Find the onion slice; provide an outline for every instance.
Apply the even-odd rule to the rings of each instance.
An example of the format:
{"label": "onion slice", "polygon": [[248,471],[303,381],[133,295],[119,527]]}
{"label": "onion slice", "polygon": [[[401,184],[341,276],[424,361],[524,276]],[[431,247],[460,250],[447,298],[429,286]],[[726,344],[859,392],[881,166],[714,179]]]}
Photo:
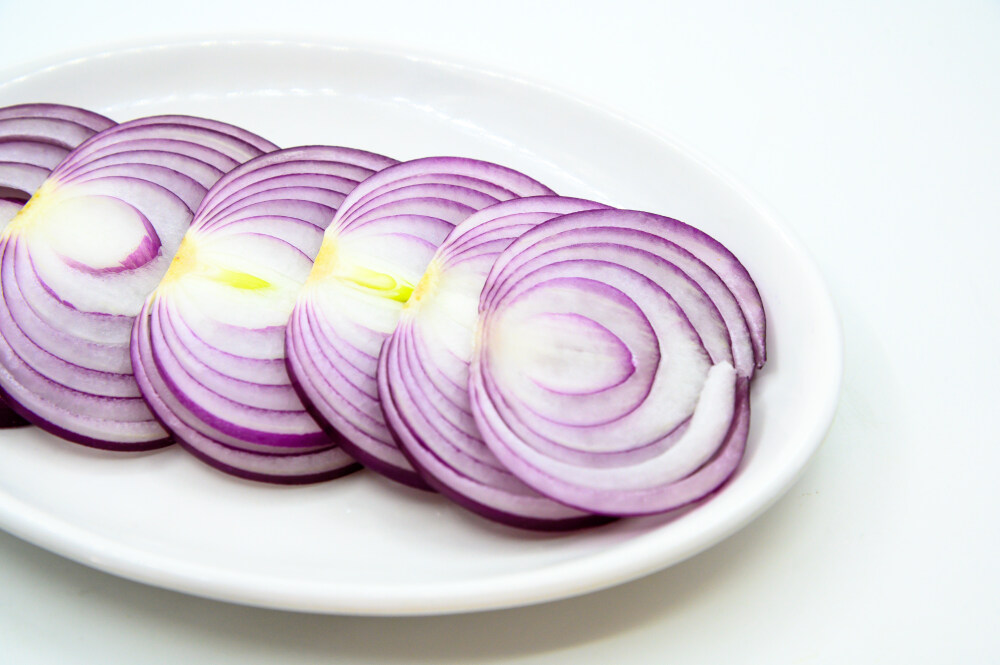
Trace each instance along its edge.
{"label": "onion slice", "polygon": [[382,349],[378,374],[379,395],[386,419],[408,459],[434,488],[467,508],[487,518],[513,526],[542,530],[571,529],[607,521],[597,516],[562,505],[534,491],[509,472],[488,449],[473,418],[468,391],[469,368],[480,293],[496,258],[512,241],[536,225],[563,214],[607,207],[585,200],[552,196],[540,196],[510,200],[482,209],[454,228],[435,254],[410,300],[404,305],[398,325]]}
{"label": "onion slice", "polygon": [[339,437],[325,433],[307,411],[292,386],[284,362],[285,328],[297,294],[308,275],[327,226],[345,197],[365,178],[397,161],[350,148],[310,146],[271,152],[244,163],[224,176],[206,195],[164,279],[148,298],[132,330],[131,354],[140,389],[157,416],[183,446],[208,463],[228,473],[255,480],[289,484],[327,480],[360,468],[357,462],[338,446]]}
{"label": "onion slice", "polygon": [[[469,390],[474,420],[490,450],[514,475],[540,493],[573,507],[605,515],[630,516],[668,511],[697,500],[717,489],[734,471],[743,453],[749,425],[749,367],[754,356],[751,340],[733,333],[719,305],[718,282],[737,285],[732,297],[754,315],[753,302],[747,302],[749,274],[732,266],[733,255],[702,233],[669,218],[634,211],[598,210],[567,214],[536,226],[511,244],[496,260],[479,299],[480,311],[470,370]],[[762,319],[747,327],[763,337]],[[701,269],[711,264],[714,279]]]}
{"label": "onion slice", "polygon": [[465,158],[435,157],[409,161],[388,168],[367,179],[347,197],[324,236],[322,247],[290,318],[286,336],[287,368],[303,399],[318,419],[343,435],[342,446],[366,466],[390,478],[417,488],[427,485],[396,445],[382,412],[376,376],[381,345],[394,330],[401,311],[435,251],[453,228],[478,210],[498,202],[525,196],[552,194],[551,190],[526,175],[499,165]]}
{"label": "onion slice", "polygon": [[[97,133],[113,126],[115,122],[103,116],[81,108],[55,104],[24,104],[0,108],[0,226],[6,225],[15,216],[57,165],[80,143]],[[0,404],[0,428],[26,425],[26,421],[5,405]]]}
{"label": "onion slice", "polygon": [[[203,195],[225,171],[203,159],[206,150],[219,157],[216,163],[238,164],[276,146],[244,130],[213,120],[183,116],[159,116],[122,123],[95,134],[67,155],[0,235],[0,389],[18,413],[44,429],[78,443],[116,450],[144,450],[166,445],[171,440],[144,402],[132,372],[129,343],[133,320],[166,271]],[[133,140],[145,142],[141,158],[114,160],[111,156],[133,153]]]}

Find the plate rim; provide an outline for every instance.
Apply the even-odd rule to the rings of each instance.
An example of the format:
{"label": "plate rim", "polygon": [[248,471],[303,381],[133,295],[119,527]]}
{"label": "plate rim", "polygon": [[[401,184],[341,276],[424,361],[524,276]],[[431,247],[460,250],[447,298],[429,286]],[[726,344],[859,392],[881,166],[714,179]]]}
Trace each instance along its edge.
{"label": "plate rim", "polygon": [[826,365],[831,374],[819,413],[808,434],[808,445],[801,445],[755,497],[766,497],[749,510],[732,512],[702,535],[695,546],[667,558],[655,545],[659,527],[643,535],[642,542],[629,541],[611,549],[618,562],[610,574],[599,575],[607,550],[576,559],[520,572],[449,584],[407,585],[405,597],[370,597],[359,589],[338,585],[337,602],[331,602],[329,585],[290,584],[287,579],[267,578],[248,585],[247,574],[220,574],[217,569],[145,552],[48,515],[0,488],[0,528],[37,546],[96,569],[150,585],[212,599],[268,608],[333,614],[385,616],[453,614],[529,605],[572,597],[624,583],[673,566],[721,542],[749,524],[783,497],[805,470],[833,423],[842,387],[844,368],[844,342],[842,324],[834,299],[812,255],[771,207],[737,178],[677,138],[637,120],[612,106],[528,77],[421,50],[345,40],[329,41],[306,35],[271,37],[235,35],[222,37],[123,42],[102,48],[82,49],[0,70],[0,94],[21,81],[62,66],[86,65],[87,61],[160,51],[177,53],[203,47],[318,48],[361,55],[397,58],[468,75],[498,79],[538,94],[559,97],[563,102],[583,106],[606,121],[627,125],[631,130],[690,160],[744,201],[796,257],[818,299],[816,307],[828,320],[819,327],[827,335],[829,347]]}

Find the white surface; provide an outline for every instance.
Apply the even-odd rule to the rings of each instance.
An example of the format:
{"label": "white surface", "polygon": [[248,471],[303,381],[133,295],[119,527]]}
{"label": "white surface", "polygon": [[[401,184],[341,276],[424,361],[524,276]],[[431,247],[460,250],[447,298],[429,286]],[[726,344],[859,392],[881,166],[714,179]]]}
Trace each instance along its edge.
{"label": "white surface", "polygon": [[306,616],[238,607],[162,591],[93,571],[7,536],[0,536],[0,646],[6,660],[18,663],[84,662],[343,663],[428,662],[621,663],[886,663],[995,662],[1000,654],[998,492],[994,476],[1000,455],[990,423],[1000,357],[993,339],[1000,317],[990,259],[997,245],[1000,210],[1000,76],[1000,10],[995,3],[811,3],[516,3],[356,3],[320,8],[294,3],[250,3],[234,11],[197,2],[175,2],[142,25],[139,4],[118,2],[111,12],[84,3],[0,4],[0,62],[9,67],[71,50],[138,38],[272,30],[420,48],[529,76],[617,106],[636,119],[697,148],[768,200],[816,257],[840,307],[846,335],[846,375],[840,413],[826,442],[791,492],[751,526],[706,552],[662,573],[608,591],[537,607],[446,618],[370,619]]}
{"label": "white surface", "polygon": [[572,534],[538,535],[502,528],[471,517],[442,498],[390,486],[369,474],[307,488],[267,487],[212,472],[178,449],[129,457],[80,449],[32,428],[0,432],[0,527],[51,550],[134,579],[215,598],[275,608],[384,615],[423,614],[506,607],[568,596],[626,581],[692,556],[743,526],[785,491],[820,443],[833,416],[839,391],[842,352],[838,319],[816,269],[773,220],[699,161],[652,135],[576,101],[516,81],[406,55],[347,48],[268,43],[197,44],[128,50],[32,72],[0,87],[0,106],[31,100],[70,102],[123,120],[153,114],[186,113],[229,120],[285,146],[315,143],[358,146],[402,158],[439,154],[473,156],[516,167],[565,194],[597,199],[616,206],[663,212],[696,225],[732,249],[752,273],[766,300],[769,335],[768,364],[753,382],[751,431],[744,460],[727,487],[710,501],[672,515],[629,520]]}

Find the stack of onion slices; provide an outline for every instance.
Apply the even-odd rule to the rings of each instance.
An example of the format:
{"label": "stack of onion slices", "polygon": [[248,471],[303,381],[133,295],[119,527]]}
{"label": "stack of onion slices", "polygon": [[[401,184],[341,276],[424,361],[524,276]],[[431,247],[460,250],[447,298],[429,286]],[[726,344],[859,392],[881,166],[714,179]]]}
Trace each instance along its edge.
{"label": "stack of onion slices", "polygon": [[[123,451],[152,449],[177,440],[197,457],[230,474],[272,483],[316,483],[365,466],[396,481],[439,492],[491,520],[529,529],[573,529],[620,517],[667,512],[711,495],[733,474],[744,454],[749,430],[751,381],[766,359],[764,307],[754,281],[732,252],[703,232],[674,219],[556,195],[546,186],[505,166],[460,157],[431,157],[402,162],[355,149],[312,146],[280,151],[267,140],[226,123],[187,116],[157,116],[116,125],[100,115],[59,105],[27,105],[0,110],[0,349],[0,393],[17,413],[50,432],[81,444]],[[0,413],[0,425],[17,423],[16,415]]]}

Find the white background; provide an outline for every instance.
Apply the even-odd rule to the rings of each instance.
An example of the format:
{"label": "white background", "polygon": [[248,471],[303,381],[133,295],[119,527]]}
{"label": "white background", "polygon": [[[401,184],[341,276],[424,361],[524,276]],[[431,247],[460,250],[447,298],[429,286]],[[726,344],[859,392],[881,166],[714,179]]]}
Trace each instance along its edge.
{"label": "white background", "polygon": [[534,79],[610,106],[706,155],[755,191],[777,211],[815,257],[840,308],[847,347],[844,388],[836,421],[822,448],[784,499],[744,530],[698,557],[650,577],[590,596],[529,608],[451,617],[388,619],[312,616],[239,607],[158,590],[100,573],[0,533],[0,663],[545,663],[984,663],[1000,661],[1000,492],[997,488],[1000,442],[991,427],[998,391],[1000,302],[994,268],[1000,237],[1000,8],[997,2],[678,3],[630,2],[241,2],[0,2],[0,67],[23,67],[34,61],[129,42],[217,36],[292,36],[421,50]]}

